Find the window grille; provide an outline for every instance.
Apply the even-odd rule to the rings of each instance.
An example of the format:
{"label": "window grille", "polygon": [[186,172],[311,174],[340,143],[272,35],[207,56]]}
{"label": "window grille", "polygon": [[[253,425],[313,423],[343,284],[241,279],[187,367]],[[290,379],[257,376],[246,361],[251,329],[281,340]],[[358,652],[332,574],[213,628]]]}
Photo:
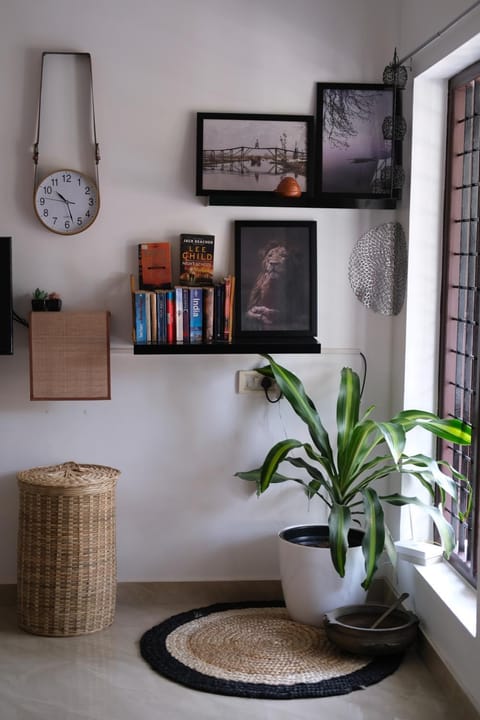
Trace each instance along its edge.
{"label": "window grille", "polygon": [[465,511],[470,499],[468,486],[457,482],[458,498],[456,502],[448,498],[444,508],[445,517],[454,527],[457,543],[450,562],[471,584],[476,585],[476,569],[478,518],[476,505],[479,445],[476,431],[478,427],[480,386],[479,369],[480,271],[479,263],[480,111],[480,62],[450,79],[448,118],[447,167],[445,203],[444,244],[440,340],[439,410],[442,415],[461,418],[473,425],[473,443],[467,447],[440,442],[440,455],[468,478],[473,494],[472,510],[468,522],[461,521],[459,514]]}

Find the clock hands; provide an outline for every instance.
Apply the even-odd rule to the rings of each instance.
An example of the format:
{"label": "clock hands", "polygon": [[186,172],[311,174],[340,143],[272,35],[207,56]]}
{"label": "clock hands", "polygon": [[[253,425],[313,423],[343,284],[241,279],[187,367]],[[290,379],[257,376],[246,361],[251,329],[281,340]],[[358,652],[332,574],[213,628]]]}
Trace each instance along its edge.
{"label": "clock hands", "polygon": [[74,201],[70,201],[65,198],[62,194],[57,191],[56,191],[61,200],[66,204],[68,212],[70,216],[71,221],[73,222],[73,217],[70,209],[70,205],[75,203]]}

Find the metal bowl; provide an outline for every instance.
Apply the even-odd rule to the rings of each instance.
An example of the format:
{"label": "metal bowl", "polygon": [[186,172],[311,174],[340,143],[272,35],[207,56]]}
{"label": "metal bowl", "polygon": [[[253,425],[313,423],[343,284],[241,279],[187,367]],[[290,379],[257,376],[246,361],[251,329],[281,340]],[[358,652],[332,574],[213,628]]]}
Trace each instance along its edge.
{"label": "metal bowl", "polygon": [[413,613],[400,609],[395,609],[384,619],[379,627],[375,628],[371,627],[380,616],[388,609],[388,605],[366,603],[362,605],[354,605],[337,608],[325,614],[323,619],[327,636],[330,641],[342,649],[355,654],[366,655],[385,655],[401,653],[414,643],[417,636],[419,620]]}

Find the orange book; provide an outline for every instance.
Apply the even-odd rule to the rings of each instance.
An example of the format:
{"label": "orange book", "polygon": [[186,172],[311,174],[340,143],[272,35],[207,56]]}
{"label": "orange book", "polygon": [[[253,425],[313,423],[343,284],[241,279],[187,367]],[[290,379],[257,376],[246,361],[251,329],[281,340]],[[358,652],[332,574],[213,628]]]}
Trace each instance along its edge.
{"label": "orange book", "polygon": [[142,243],[138,245],[139,289],[153,290],[161,288],[169,288],[172,282],[171,259],[171,248],[169,242],[157,242],[153,243]]}

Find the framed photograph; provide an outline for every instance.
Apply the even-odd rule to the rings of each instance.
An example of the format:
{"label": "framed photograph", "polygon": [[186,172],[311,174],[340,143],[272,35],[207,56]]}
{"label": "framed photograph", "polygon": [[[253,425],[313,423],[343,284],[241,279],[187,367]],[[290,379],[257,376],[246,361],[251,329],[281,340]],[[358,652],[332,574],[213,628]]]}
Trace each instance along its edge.
{"label": "framed photograph", "polygon": [[317,151],[316,155],[317,195],[321,197],[332,195],[351,198],[367,198],[396,197],[392,181],[392,165],[396,169],[396,144],[392,139],[392,123],[395,112],[394,89],[382,84],[317,83]]}
{"label": "framed photograph", "polygon": [[197,144],[196,195],[237,195],[254,200],[273,193],[282,179],[287,176],[294,177],[300,187],[303,197],[313,197],[313,166],[314,162],[313,145],[313,116],[209,113],[197,113]]}
{"label": "framed photograph", "polygon": [[317,333],[317,274],[316,251],[316,221],[235,221],[235,340],[256,338],[260,340],[296,338],[313,338]]}

